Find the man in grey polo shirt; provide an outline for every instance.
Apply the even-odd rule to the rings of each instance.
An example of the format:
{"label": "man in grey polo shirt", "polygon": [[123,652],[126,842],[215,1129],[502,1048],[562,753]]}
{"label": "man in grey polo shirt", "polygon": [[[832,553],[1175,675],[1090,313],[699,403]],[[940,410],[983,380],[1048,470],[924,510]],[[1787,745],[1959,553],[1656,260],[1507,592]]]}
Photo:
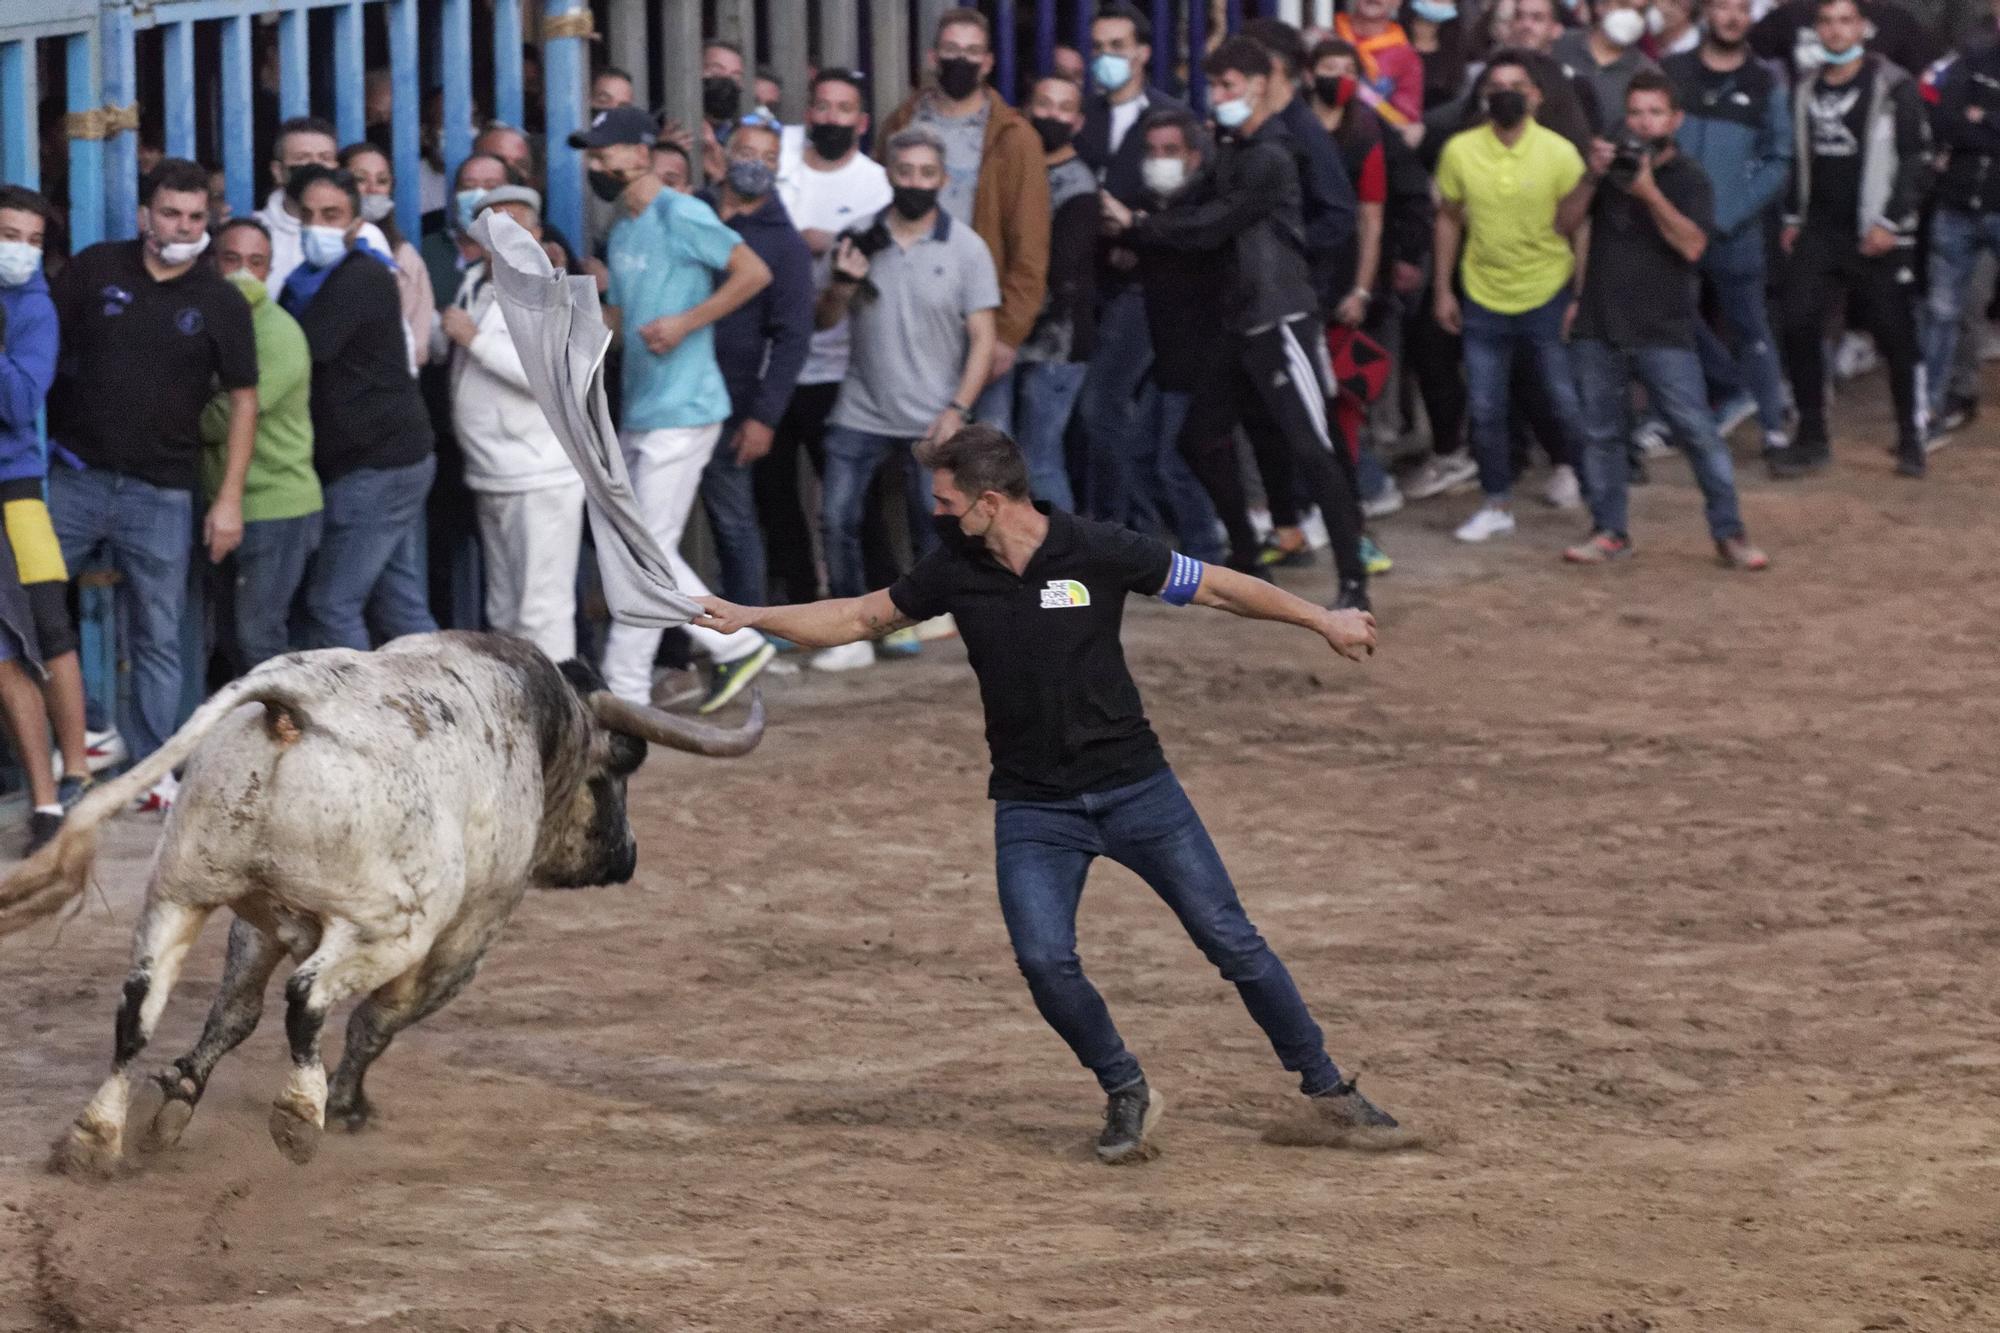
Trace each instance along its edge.
{"label": "man in grey polo shirt", "polygon": [[[933,543],[928,479],[915,462],[913,446],[923,439],[949,437],[965,425],[975,398],[988,381],[1000,295],[991,253],[977,234],[939,208],[938,197],[946,178],[944,145],[933,131],[913,125],[890,138],[886,156],[892,203],[865,232],[843,234],[834,253],[833,280],[816,304],[816,325],[826,329],[851,316],[851,360],[825,438],[822,513],[830,596],[851,597],[865,593],[859,529],[871,481],[881,464],[893,458],[905,471],[913,545],[920,554]],[[811,661],[818,669],[848,670],[873,664],[873,646],[867,641],[824,650]]]}

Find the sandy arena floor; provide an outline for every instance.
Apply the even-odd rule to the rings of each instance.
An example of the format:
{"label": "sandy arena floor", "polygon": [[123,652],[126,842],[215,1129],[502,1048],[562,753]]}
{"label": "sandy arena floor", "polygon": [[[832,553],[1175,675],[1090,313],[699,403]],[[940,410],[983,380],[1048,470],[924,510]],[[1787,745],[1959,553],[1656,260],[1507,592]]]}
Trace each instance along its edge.
{"label": "sandy arena floor", "polygon": [[[1262,1142],[1294,1097],[1248,1017],[1142,885],[1114,867],[1095,874],[1082,921],[1086,962],[1172,1106],[1155,1163],[1107,1171],[1088,1157],[1099,1097],[1028,1003],[994,906],[978,704],[956,643],[855,677],[774,680],[768,741],[740,764],[656,756],[634,785],[641,877],[626,889],[532,895],[469,992],[395,1045],[369,1082],[385,1120],[295,1169],[267,1141],[264,1110],[283,1080],[282,1024],[273,1017],[219,1072],[181,1148],[109,1186],[44,1175],[45,1151],[101,1078],[153,825],[124,819],[85,913],[0,945],[0,1329],[170,1331],[1241,1330],[1791,1333],[2000,1329],[2000,985],[1993,962],[2000,783],[2000,447],[1978,430],[1937,456],[1928,483],[1898,481],[1875,439],[1848,438],[1829,477],[1781,488],[1745,467],[1746,516],[1777,562],[1764,577],[1732,576],[1712,563],[1685,465],[1669,461],[1636,500],[1637,560],[1601,572],[1564,569],[1555,553],[1581,526],[1529,502],[1520,535],[1484,550],[1449,541],[1463,498],[1415,507],[1381,527],[1399,569],[1379,585],[1386,647],[1366,669],[1343,664],[1299,632],[1135,603],[1127,646],[1153,717],[1250,904],[1368,1093],[1434,1137],[1431,1150],[1379,1158]],[[144,1064],[164,1065],[192,1041],[220,967],[221,922],[212,921]],[[1323,566],[1296,586],[1326,596]]]}

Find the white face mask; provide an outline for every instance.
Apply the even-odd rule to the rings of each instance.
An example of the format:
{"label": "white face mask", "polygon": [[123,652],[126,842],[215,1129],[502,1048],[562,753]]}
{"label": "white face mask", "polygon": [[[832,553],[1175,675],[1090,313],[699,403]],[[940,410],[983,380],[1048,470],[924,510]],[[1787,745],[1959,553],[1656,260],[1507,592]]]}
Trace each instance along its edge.
{"label": "white face mask", "polygon": [[17,241],[0,241],[0,287],[18,287],[26,283],[34,273],[42,269],[43,253],[39,247]]}
{"label": "white face mask", "polygon": [[1142,162],[1142,179],[1146,187],[1154,193],[1163,197],[1169,196],[1180,190],[1186,183],[1187,163],[1183,158],[1148,158]]}
{"label": "white face mask", "polygon": [[1663,11],[1657,6],[1650,6],[1646,13],[1646,28],[1649,35],[1658,36],[1666,29],[1666,17]]}
{"label": "white face mask", "polygon": [[204,231],[196,241],[184,242],[162,243],[158,245],[159,258],[162,263],[171,266],[177,266],[191,262],[205,252],[210,242],[210,236]]}
{"label": "white face mask", "polygon": [[1637,42],[1646,31],[1647,20],[1638,10],[1626,8],[1612,10],[1604,14],[1600,22],[1600,30],[1607,40],[1619,47],[1628,47]]}
{"label": "white face mask", "polygon": [[324,268],[341,261],[348,249],[346,232],[342,228],[323,226],[307,226],[302,231],[302,251],[305,262],[315,268]]}
{"label": "white face mask", "polygon": [[395,202],[391,194],[361,194],[360,199],[360,212],[363,219],[371,223],[380,223],[394,212]]}

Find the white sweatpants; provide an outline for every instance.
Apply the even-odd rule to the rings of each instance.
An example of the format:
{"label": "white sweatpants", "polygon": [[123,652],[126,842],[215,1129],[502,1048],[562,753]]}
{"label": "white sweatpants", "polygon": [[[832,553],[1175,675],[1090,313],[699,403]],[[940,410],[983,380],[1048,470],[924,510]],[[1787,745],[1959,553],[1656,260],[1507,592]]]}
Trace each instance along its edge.
{"label": "white sweatpants", "polygon": [[[720,438],[721,422],[706,426],[623,433],[620,445],[641,516],[669,560],[671,571],[682,593],[705,596],[709,590],[681,555],[680,545],[704,470]],[[650,698],[653,664],[662,631],[613,623],[609,632],[602,671],[612,693],[631,702],[646,703]],[[718,663],[734,662],[757,651],[764,639],[749,629],[728,635],[689,625],[694,644]]]}
{"label": "white sweatpants", "polygon": [[485,572],[485,616],[492,629],[528,639],[557,663],[575,656],[575,587],[584,519],[584,488],[580,480],[549,487],[517,492],[474,494]]}

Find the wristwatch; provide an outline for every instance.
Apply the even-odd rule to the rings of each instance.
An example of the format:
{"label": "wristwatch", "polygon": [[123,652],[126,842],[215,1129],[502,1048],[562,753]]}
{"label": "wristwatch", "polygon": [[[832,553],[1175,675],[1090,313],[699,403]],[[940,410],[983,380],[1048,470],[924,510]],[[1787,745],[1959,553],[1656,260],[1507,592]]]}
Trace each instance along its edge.
{"label": "wristwatch", "polygon": [[955,412],[962,417],[969,417],[971,414],[971,408],[954,401],[948,403],[947,410]]}

